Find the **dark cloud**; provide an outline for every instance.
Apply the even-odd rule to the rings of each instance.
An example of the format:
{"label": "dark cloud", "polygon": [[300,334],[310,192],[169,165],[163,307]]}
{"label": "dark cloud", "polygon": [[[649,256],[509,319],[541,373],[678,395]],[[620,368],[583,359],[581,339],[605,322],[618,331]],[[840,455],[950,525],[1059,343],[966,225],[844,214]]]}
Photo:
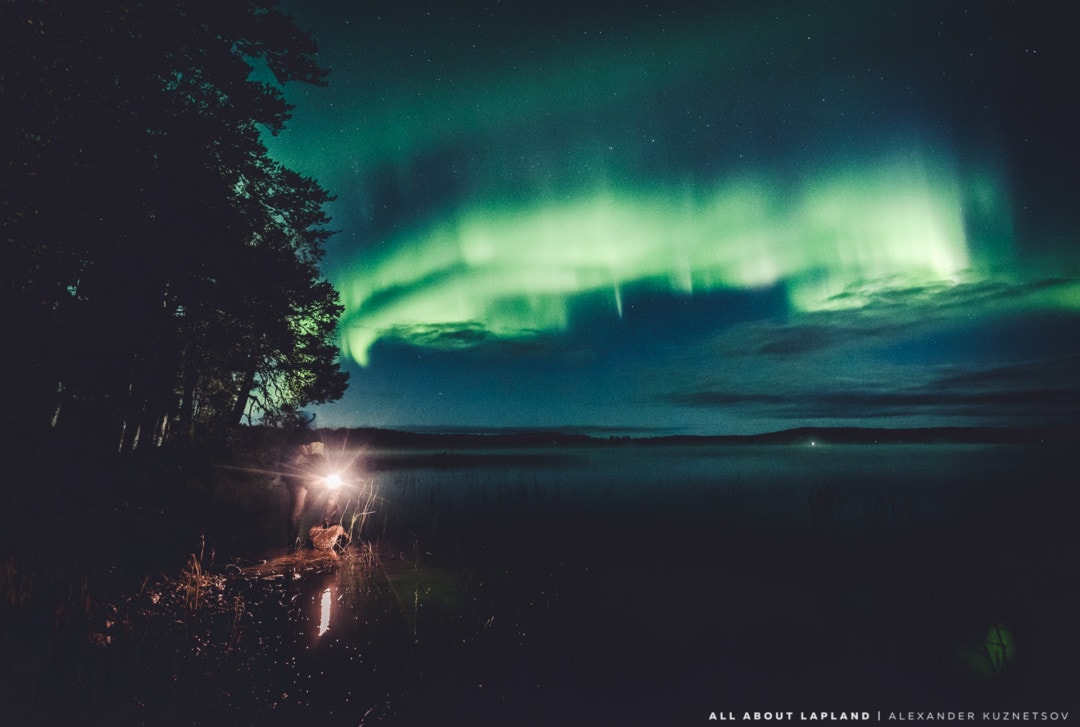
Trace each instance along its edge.
{"label": "dark cloud", "polygon": [[854,346],[862,346],[895,340],[926,324],[927,320],[908,319],[904,317],[876,315],[859,310],[841,310],[799,315],[791,320],[766,319],[730,326],[716,334],[712,342],[713,351],[727,360],[746,359],[764,357],[764,361],[790,359],[795,360],[821,356]]}
{"label": "dark cloud", "polygon": [[774,340],[766,342],[756,350],[758,354],[773,356],[781,356],[798,355],[826,348],[835,344],[842,334],[838,329],[814,325],[808,326],[799,326],[777,329],[777,336]]}
{"label": "dark cloud", "polygon": [[420,324],[408,326],[404,325],[396,326],[389,330],[387,338],[434,350],[455,350],[476,347],[496,339],[486,328],[479,324],[455,324]]}
{"label": "dark cloud", "polygon": [[1080,383],[1075,376],[1077,359],[1070,359],[1015,366],[988,367],[978,372],[945,371],[923,382],[883,380],[849,384],[840,389],[834,382],[811,389],[801,382],[785,391],[712,388],[666,394],[665,402],[692,408],[730,408],[745,412],[765,410],[768,416],[783,419],[884,419],[898,417],[971,418],[986,423],[1012,417],[1043,418],[1049,421],[1074,421],[1080,408]]}
{"label": "dark cloud", "polygon": [[960,369],[944,374],[937,380],[936,385],[947,389],[985,387],[989,386],[1013,388],[1020,391],[1028,389],[1035,383],[1047,384],[1053,382],[1055,386],[1066,388],[1079,386],[1080,354],[1046,360],[1030,361],[1014,364],[980,367],[972,369]]}

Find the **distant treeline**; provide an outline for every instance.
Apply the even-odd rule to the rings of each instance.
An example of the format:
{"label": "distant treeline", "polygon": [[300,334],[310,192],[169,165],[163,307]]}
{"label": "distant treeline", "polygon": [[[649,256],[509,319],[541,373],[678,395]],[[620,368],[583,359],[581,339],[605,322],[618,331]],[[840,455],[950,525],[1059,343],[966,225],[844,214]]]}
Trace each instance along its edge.
{"label": "distant treeline", "polygon": [[324,430],[324,439],[337,446],[364,446],[381,449],[415,449],[438,450],[535,447],[542,448],[566,446],[629,446],[642,444],[703,445],[724,444],[731,445],[906,444],[1080,443],[1080,427],[956,427],[892,429],[851,427],[847,428],[800,428],[753,435],[696,436],[686,435],[651,437],[599,437],[554,431],[533,431],[483,434],[461,433],[423,433],[371,428],[361,428]]}
{"label": "distant treeline", "polygon": [[289,80],[322,86],[328,73],[315,64],[316,44],[276,7],[278,0],[175,0],[171,2],[45,2],[14,0],[0,4],[0,328],[3,336],[5,420],[20,430],[65,430],[122,452],[239,423],[245,417],[289,418],[301,406],[341,398],[347,381],[337,362],[336,326],[342,309],[336,292],[317,269],[329,231],[323,205],[332,198],[319,185],[269,158],[259,133],[281,131],[291,112],[280,89]]}

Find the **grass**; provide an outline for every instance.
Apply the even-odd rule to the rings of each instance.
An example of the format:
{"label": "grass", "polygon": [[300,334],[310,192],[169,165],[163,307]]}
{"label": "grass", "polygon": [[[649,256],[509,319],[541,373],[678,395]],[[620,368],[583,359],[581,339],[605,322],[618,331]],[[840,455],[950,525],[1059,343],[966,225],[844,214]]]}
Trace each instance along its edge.
{"label": "grass", "polygon": [[0,563],[0,598],[6,606],[17,608],[25,607],[29,602],[33,593],[35,576],[20,571],[18,566],[13,558],[10,556]]}

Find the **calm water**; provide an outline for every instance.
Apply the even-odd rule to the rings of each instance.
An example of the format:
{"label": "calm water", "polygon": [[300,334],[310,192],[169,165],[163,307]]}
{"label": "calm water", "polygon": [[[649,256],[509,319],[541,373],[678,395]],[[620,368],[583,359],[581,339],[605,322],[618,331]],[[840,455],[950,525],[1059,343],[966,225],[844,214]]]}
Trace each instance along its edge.
{"label": "calm water", "polygon": [[[395,723],[594,724],[688,720],[721,708],[849,709],[1013,703],[1056,710],[1077,670],[1069,666],[1061,641],[1077,642],[1065,625],[1076,593],[1074,544],[1065,512],[1064,452],[1041,447],[963,446],[820,446],[793,447],[669,446],[366,454],[356,463],[357,478],[374,496],[362,535],[393,547],[374,571],[349,564],[298,586],[302,608],[292,616],[309,669],[327,669],[325,688],[295,708],[297,714],[325,707],[339,684],[349,685],[351,709],[336,701],[344,725],[364,710]],[[990,629],[1001,626],[1025,646],[999,664],[985,646]]]}
{"label": "calm water", "polygon": [[689,522],[704,528],[728,525],[797,528],[814,524],[856,530],[872,530],[942,519],[979,504],[980,491],[1021,488],[1037,473],[1054,476],[1050,464],[1065,453],[1038,447],[930,445],[880,446],[835,445],[807,446],[654,446],[442,453],[420,466],[412,466],[413,453],[379,453],[360,457],[355,471],[377,491],[381,513],[374,521],[382,527],[417,527],[430,521],[433,529],[455,529],[455,522],[507,518],[528,520],[539,511],[589,525],[584,515],[598,515],[606,521],[613,513],[662,527]]}
{"label": "calm water", "polygon": [[536,725],[699,724],[713,711],[780,710],[1071,709],[1077,676],[1078,562],[1067,451],[1040,446],[637,446],[445,452],[351,452],[354,502],[345,523],[364,524],[358,539],[339,560],[273,551],[243,554],[221,576],[219,615],[193,651],[190,635],[156,636],[114,651],[87,697],[109,724],[265,724]]}

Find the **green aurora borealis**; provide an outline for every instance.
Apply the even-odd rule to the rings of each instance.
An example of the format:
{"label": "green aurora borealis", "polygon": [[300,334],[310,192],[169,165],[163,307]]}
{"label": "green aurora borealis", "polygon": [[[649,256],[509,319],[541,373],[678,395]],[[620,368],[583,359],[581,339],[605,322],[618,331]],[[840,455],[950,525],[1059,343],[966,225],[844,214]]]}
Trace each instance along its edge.
{"label": "green aurora borealis", "polygon": [[[1012,135],[1020,105],[1008,96],[1027,79],[1001,78],[1006,64],[1031,62],[1028,37],[1002,38],[1002,19],[990,12],[924,3],[763,4],[756,10],[736,4],[683,3],[616,13],[567,6],[543,15],[521,4],[466,3],[456,8],[295,8],[300,25],[314,29],[332,86],[301,97],[288,131],[267,141],[275,157],[319,179],[338,197],[331,210],[337,230],[324,267],[345,303],[341,346],[355,373],[347,401],[324,410],[331,423],[448,427],[575,426],[725,432],[856,421],[882,426],[1000,421],[1039,414],[1025,406],[993,408],[1000,391],[971,383],[945,392],[942,381],[1025,367],[1024,391],[1059,390],[1062,361],[1076,358],[1077,288],[1070,211],[1050,206],[1065,194],[1036,189]],[[1060,346],[1007,332],[1045,330]],[[1070,417],[1073,389],[1050,418]],[[1033,384],[1031,370],[1045,370],[1049,379]]]}
{"label": "green aurora borealis", "polygon": [[354,273],[340,283],[346,308],[344,351],[365,366],[370,346],[381,337],[398,336],[408,341],[411,326],[481,331],[499,338],[515,338],[566,329],[570,298],[607,289],[613,306],[622,313],[621,289],[630,284],[650,284],[676,294],[785,285],[793,309],[805,312],[863,306],[876,289],[956,282],[972,268],[963,208],[984,207],[977,212],[1007,226],[1008,220],[998,189],[969,189],[946,173],[932,173],[920,159],[902,163],[868,163],[864,169],[838,172],[781,196],[768,181],[750,179],[717,184],[714,190],[597,192],[524,206],[473,208],[392,240],[386,255],[360,255],[354,262]]}

